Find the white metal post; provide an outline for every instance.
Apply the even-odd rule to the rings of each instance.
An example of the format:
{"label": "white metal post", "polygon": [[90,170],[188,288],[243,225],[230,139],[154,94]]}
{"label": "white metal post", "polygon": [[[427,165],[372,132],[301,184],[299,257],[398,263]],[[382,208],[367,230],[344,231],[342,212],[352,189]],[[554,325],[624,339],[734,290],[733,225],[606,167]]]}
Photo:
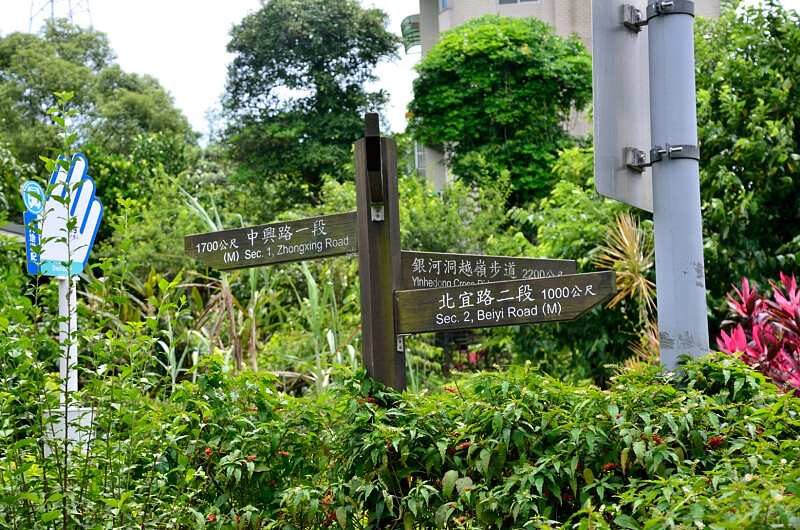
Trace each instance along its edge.
{"label": "white metal post", "polygon": [[76,295],[77,277],[69,278],[58,277],[59,295],[59,339],[62,346],[62,355],[60,359],[60,376],[64,384],[62,400],[66,400],[68,393],[78,391],[77,356],[77,299]]}
{"label": "white metal post", "polygon": [[699,357],[708,353],[709,349],[699,178],[699,155],[697,135],[693,29],[694,2],[686,0],[650,2],[647,9],[649,49],[651,140],[656,147],[651,152],[653,179],[653,207],[655,234],[657,292],[661,365],[674,369],[681,354]]}

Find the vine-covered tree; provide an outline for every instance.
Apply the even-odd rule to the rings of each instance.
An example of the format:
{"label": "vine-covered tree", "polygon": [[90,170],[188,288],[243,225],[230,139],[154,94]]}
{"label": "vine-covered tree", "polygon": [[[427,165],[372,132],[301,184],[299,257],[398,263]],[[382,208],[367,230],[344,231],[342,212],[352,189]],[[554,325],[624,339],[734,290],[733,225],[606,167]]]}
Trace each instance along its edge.
{"label": "vine-covered tree", "polygon": [[452,172],[468,179],[477,166],[484,170],[487,164],[497,172],[506,169],[510,172],[515,202],[519,203],[543,196],[552,186],[551,167],[559,150],[573,143],[565,127],[572,110],[583,110],[591,98],[591,58],[576,37],[562,39],[546,24],[533,18],[517,19],[486,14],[442,34],[440,40],[416,66],[419,76],[414,83],[414,98],[409,107],[413,115],[411,125],[415,138],[428,145],[444,144]]}
{"label": "vine-covered tree", "polygon": [[265,175],[282,174],[315,185],[323,173],[338,174],[351,157],[350,152],[354,141],[363,136],[363,113],[381,109],[388,97],[384,91],[370,92],[366,86],[377,79],[372,69],[382,60],[395,57],[400,38],[386,30],[387,15],[378,9],[363,9],[356,0],[266,0],[260,10],[247,16],[232,29],[228,51],[236,55],[229,67],[223,109],[229,125],[225,135],[233,158],[240,163],[240,177],[263,179]]}

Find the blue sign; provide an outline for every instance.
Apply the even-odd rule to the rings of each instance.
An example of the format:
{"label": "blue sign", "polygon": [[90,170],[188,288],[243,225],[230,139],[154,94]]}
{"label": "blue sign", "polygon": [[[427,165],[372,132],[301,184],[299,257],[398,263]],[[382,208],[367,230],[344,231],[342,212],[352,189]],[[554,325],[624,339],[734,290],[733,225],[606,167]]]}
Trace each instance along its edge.
{"label": "blue sign", "polygon": [[[23,187],[23,196],[27,209],[25,213],[27,268],[29,273],[63,277],[78,275],[84,270],[103,214],[103,205],[95,196],[95,184],[87,174],[88,164],[83,154],[75,154],[67,171],[60,164],[52,174],[47,195],[36,182],[27,182]],[[69,230],[69,220],[74,220],[73,229]]]}
{"label": "blue sign", "polygon": [[41,186],[37,183],[33,181],[27,181],[23,186],[22,190],[23,200],[28,211],[36,215],[43,213],[44,209],[44,192]]}

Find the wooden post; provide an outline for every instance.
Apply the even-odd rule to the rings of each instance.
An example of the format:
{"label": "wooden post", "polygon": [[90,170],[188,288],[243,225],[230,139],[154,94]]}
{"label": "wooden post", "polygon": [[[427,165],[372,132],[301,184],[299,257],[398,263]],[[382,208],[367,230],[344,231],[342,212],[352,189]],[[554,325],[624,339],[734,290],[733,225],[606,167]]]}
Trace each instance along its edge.
{"label": "wooden post", "polygon": [[362,358],[368,373],[373,379],[399,391],[406,389],[406,371],[403,339],[395,334],[394,292],[401,286],[399,212],[396,142],[380,136],[378,114],[366,114],[365,119],[366,137],[355,144],[355,172],[357,196],[357,213],[362,324]]}

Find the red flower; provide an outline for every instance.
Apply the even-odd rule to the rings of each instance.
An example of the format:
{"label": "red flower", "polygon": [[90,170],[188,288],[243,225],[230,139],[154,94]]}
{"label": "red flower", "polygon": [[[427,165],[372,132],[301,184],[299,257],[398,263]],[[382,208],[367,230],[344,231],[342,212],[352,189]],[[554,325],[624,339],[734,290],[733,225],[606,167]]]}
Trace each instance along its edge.
{"label": "red flower", "polygon": [[208,516],[207,519],[210,522],[216,522],[217,518],[216,515],[212,514]]}
{"label": "red flower", "polygon": [[210,448],[206,448],[204,452],[207,457],[211,457],[213,453],[213,450]]}
{"label": "red flower", "polygon": [[258,457],[255,455],[249,455],[246,457],[249,462],[255,461],[254,460]]}

